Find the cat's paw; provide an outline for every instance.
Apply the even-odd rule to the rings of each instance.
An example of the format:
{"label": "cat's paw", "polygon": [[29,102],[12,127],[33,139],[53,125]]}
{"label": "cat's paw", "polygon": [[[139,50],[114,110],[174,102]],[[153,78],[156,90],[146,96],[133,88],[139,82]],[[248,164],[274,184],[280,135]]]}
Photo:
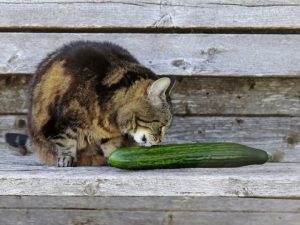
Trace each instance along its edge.
{"label": "cat's paw", "polygon": [[60,156],[59,158],[58,156],[57,163],[57,167],[72,167],[76,166],[76,164],[74,158],[75,157],[69,156]]}

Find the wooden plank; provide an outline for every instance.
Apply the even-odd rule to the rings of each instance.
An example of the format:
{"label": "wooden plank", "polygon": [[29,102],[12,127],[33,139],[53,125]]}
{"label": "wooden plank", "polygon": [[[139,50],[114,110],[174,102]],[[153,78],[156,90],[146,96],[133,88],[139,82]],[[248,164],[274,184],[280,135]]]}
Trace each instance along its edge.
{"label": "wooden plank", "polygon": [[279,153],[284,158],[280,159],[285,162],[300,161],[300,117],[221,117],[215,116],[213,117],[176,117],[172,127],[168,132],[167,141],[171,143],[204,142],[234,142],[243,144],[268,151],[271,154]]}
{"label": "wooden plank", "polygon": [[[280,161],[285,162],[300,162],[300,117],[237,117],[233,116],[225,117],[202,117],[175,117],[171,128],[168,132],[164,143],[210,142],[234,142],[243,144],[268,151],[270,154],[279,156]],[[25,132],[26,116],[0,116],[0,148],[7,148],[4,143],[4,136],[5,132],[10,131]]]}
{"label": "wooden plank", "polygon": [[116,211],[74,210],[63,210],[23,209],[0,209],[0,220],[1,224],[10,225],[20,224],[21,225],[33,224],[54,225],[81,225],[85,224],[92,225],[106,224],[121,225],[139,225],[143,224],[152,225],[210,225],[212,224],[217,225],[241,225],[239,224],[252,225],[262,224],[267,225],[298,225],[299,223],[300,215],[296,213],[246,213],[208,212],[161,212],[127,211]]}
{"label": "wooden plank", "polygon": [[0,195],[58,196],[189,196],[244,197],[279,198],[300,198],[300,176],[299,171],[300,167],[299,163],[268,163],[263,165],[257,165],[235,168],[198,168],[163,170],[133,171],[129,171],[108,167],[88,167],[64,168],[40,166],[14,165],[0,165]]}
{"label": "wooden plank", "polygon": [[127,49],[131,52],[146,66],[150,68],[159,75],[179,75],[228,76],[299,76],[300,72],[300,35],[294,35],[232,34],[124,34],[117,33],[101,34],[73,33],[67,35],[62,33],[1,33],[0,40],[0,73],[33,73],[38,62],[50,52],[63,44],[76,40],[87,40],[102,41],[107,40],[119,44]]}
{"label": "wooden plank", "polygon": [[181,115],[202,115],[200,114],[209,115],[292,115],[296,116],[300,114],[300,94],[299,90],[300,84],[300,79],[290,78],[218,78],[220,77],[212,78],[183,77],[177,79],[177,84],[174,89],[172,99],[173,99],[174,113]]}
{"label": "wooden plank", "polygon": [[271,199],[249,198],[223,197],[204,197],[186,196],[159,197],[155,196],[147,197],[133,197],[129,196],[121,197],[116,196],[112,197],[68,196],[0,196],[0,208],[11,209],[33,209],[37,208],[42,209],[71,209],[118,210],[123,210],[130,211],[134,210],[143,211],[169,211],[210,212],[259,212],[263,213],[270,212],[286,213],[288,212],[299,213],[299,208],[300,200],[288,199]]}
{"label": "wooden plank", "polygon": [[246,28],[250,27],[257,28],[286,28],[299,29],[300,20],[299,16],[300,12],[299,1],[295,0],[280,0],[276,1],[258,0],[245,1],[241,0],[236,1],[230,0],[189,0],[183,2],[179,0],[166,0],[162,1],[156,0],[114,0],[110,1],[96,0],[81,1],[61,0],[54,1],[40,0],[12,0],[14,1],[5,0],[0,2],[0,13],[1,17],[0,28],[88,28],[93,29],[98,28],[126,28],[130,27],[139,28],[155,28],[159,27],[168,28],[232,28]]}
{"label": "wooden plank", "polygon": [[26,113],[27,111],[27,90],[28,86],[31,76],[23,75],[3,75],[1,76],[0,77],[0,106],[1,104],[0,110],[0,114],[7,114]]}
{"label": "wooden plank", "polygon": [[112,211],[78,210],[44,210],[36,209],[32,210],[28,209],[0,209],[0,224],[11,225],[19,224],[22,225],[30,225],[34,224],[39,225],[93,225],[106,225],[110,224],[117,225],[139,225],[143,224],[156,225],[164,225],[167,218],[167,213],[159,212],[119,211]]}
{"label": "wooden plank", "polygon": [[[269,115],[287,115],[300,116],[300,95],[299,91],[300,83],[300,78],[238,78],[202,77],[177,77],[177,83],[173,90],[172,101],[175,115]],[[27,87],[31,76],[25,75],[2,75],[0,78],[0,106],[1,104],[0,113],[5,114],[27,113],[26,105]]]}
{"label": "wooden plank", "polygon": [[6,145],[4,137],[5,135],[5,133],[9,132],[26,133],[27,121],[27,119],[25,115],[22,115],[18,116],[0,116],[0,149],[2,149],[7,150],[8,148],[12,150],[11,153],[18,155],[20,155],[19,149],[9,148],[10,147]]}
{"label": "wooden plank", "polygon": [[265,224],[268,225],[284,225],[282,224],[291,225],[299,225],[300,214],[280,213],[262,213],[264,214],[258,213],[225,213],[219,212],[221,213],[181,213],[175,214],[171,217],[170,221],[172,221],[171,225],[212,225],[210,224],[219,225],[242,225],[240,224],[249,225]]}

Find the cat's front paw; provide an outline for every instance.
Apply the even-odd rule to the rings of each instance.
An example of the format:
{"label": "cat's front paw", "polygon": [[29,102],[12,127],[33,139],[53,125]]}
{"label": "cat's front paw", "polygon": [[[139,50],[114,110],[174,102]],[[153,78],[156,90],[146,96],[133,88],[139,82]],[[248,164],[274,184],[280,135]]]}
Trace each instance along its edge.
{"label": "cat's front paw", "polygon": [[59,158],[58,156],[57,163],[57,167],[72,167],[76,166],[76,164],[74,158],[75,157],[69,156],[60,156]]}

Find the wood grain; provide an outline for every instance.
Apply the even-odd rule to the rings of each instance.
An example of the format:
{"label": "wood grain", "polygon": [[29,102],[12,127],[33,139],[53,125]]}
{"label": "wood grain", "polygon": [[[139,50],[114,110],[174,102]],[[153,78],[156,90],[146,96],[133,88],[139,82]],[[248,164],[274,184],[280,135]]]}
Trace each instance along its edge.
{"label": "wood grain", "polygon": [[[174,118],[173,124],[166,137],[165,144],[170,143],[208,142],[234,142],[265,150],[279,158],[283,162],[300,162],[300,117],[249,117],[243,116],[239,117],[231,116],[226,117],[218,116],[210,116],[180,117],[178,116]],[[9,131],[12,132],[25,132],[26,116],[0,116],[0,147],[7,149],[7,147],[4,143],[4,134]]]}
{"label": "wood grain", "polygon": [[81,1],[61,0],[56,1],[38,0],[31,1],[27,0],[12,0],[14,1],[5,0],[0,2],[0,13],[1,17],[0,28],[13,28],[17,29],[32,28],[51,28],[55,29],[64,28],[87,28],[91,29],[100,28],[162,28],[246,28],[295,28],[299,29],[300,20],[299,16],[300,12],[299,1],[295,0],[281,0],[277,1],[259,0],[244,1],[240,0],[236,1],[230,0],[190,0],[186,1],[174,0],[167,0],[163,1],[155,0],[114,0],[110,1],[96,0]]}
{"label": "wood grain", "polygon": [[1,75],[0,78],[0,114],[9,114],[26,113],[27,111],[27,90],[28,86],[31,76],[25,75]]}
{"label": "wood grain", "polygon": [[224,197],[204,197],[186,196],[182,195],[182,196],[161,197],[155,196],[138,197],[126,196],[121,197],[119,196],[65,196],[0,196],[0,208],[15,209],[25,208],[32,209],[38,208],[41,209],[70,209],[111,210],[124,210],[129,211],[133,210],[146,211],[178,211],[201,212],[247,212],[251,213],[258,212],[275,212],[280,213],[284,212],[297,213],[299,212],[299,200],[293,199],[271,199]]}
{"label": "wood grain", "polygon": [[181,115],[204,115],[288,115],[293,115],[295,116],[300,114],[300,79],[290,78],[218,78],[200,78],[194,77],[186,78],[177,78],[177,84],[174,89],[173,96],[172,96],[175,113]]}
{"label": "wood grain", "polygon": [[71,41],[79,40],[110,41],[119,44],[127,49],[141,61],[141,63],[150,68],[159,75],[212,76],[285,76],[298,77],[300,73],[300,35],[280,35],[244,34],[137,34],[114,33],[104,34],[70,33],[68,35],[61,33],[7,33],[3,32],[0,37],[0,73],[4,73],[8,74],[33,73],[37,64],[51,51]]}
{"label": "wood grain", "polygon": [[224,213],[220,212],[218,213],[182,213],[174,214],[172,220],[172,225],[209,225],[213,224],[220,225],[242,225],[240,224],[249,225],[265,224],[270,225],[281,225],[285,224],[290,225],[297,225],[300,217],[299,212],[298,214],[270,213],[262,213],[264,214],[256,213]]}
{"label": "wood grain", "polygon": [[299,161],[300,157],[300,117],[220,117],[216,116],[200,117],[176,117],[172,127],[168,133],[167,142],[172,143],[205,142],[234,142],[265,150],[272,154],[280,153],[283,158],[280,160],[290,162],[295,161]]}
{"label": "wood grain", "polygon": [[[43,166],[34,154],[22,157],[17,149],[8,149],[4,142],[4,133],[9,131],[26,133],[26,116],[0,116],[0,224],[98,225],[102,224],[125,225],[153,224],[158,225],[212,225],[255,225],[259,224],[286,225],[298,225],[300,220],[299,210],[300,188],[300,114],[300,78],[300,35],[290,35],[278,34],[300,30],[300,3],[296,0],[278,1],[258,0],[247,1],[217,0],[163,0],[130,0],[117,1],[90,0],[84,1],[60,0],[53,1],[39,0],[2,0],[0,4],[0,101],[0,114],[26,114],[26,86],[39,61],[51,51],[72,40],[108,40],[126,47],[145,65],[160,75],[177,75],[178,82],[173,94],[174,110],[177,115],[165,143],[203,142],[237,142],[266,150],[271,154],[281,156],[281,163],[268,163],[264,165],[221,169],[186,169],[141,171],[131,172],[107,167],[99,168],[57,168]],[[274,35],[254,34],[202,34],[198,32],[249,32],[253,29],[257,32],[279,33]],[[51,31],[52,33],[21,33],[24,31]],[[53,33],[55,31],[72,33]]]}
{"label": "wood grain", "polygon": [[299,163],[269,163],[262,165],[257,165],[235,168],[199,168],[164,170],[128,171],[107,167],[88,167],[66,168],[50,167],[35,165],[22,165],[18,164],[0,165],[0,195],[60,196],[200,196],[231,197],[250,197],[273,198],[299,198],[300,194],[300,176],[298,172],[300,168]]}
{"label": "wood grain", "polygon": [[61,210],[52,209],[48,210],[38,209],[0,209],[0,220],[1,224],[10,225],[18,224],[23,225],[41,224],[46,225],[104,225],[110,224],[117,225],[139,225],[143,224],[148,225],[209,225],[213,224],[216,225],[241,225],[239,224],[252,225],[262,224],[269,225],[297,225],[300,218],[299,213],[250,213],[244,212],[240,213],[216,212],[152,212],[135,210],[137,211],[120,211],[78,210],[71,209]]}
{"label": "wood grain", "polygon": [[[232,78],[228,77],[224,78],[216,77],[177,77],[177,82],[172,95],[172,101],[175,115],[281,115],[300,116],[300,91],[299,93],[300,82],[300,78]],[[0,109],[0,114],[10,114],[27,113],[26,105],[27,87],[31,76],[25,75],[2,75],[0,78]]]}

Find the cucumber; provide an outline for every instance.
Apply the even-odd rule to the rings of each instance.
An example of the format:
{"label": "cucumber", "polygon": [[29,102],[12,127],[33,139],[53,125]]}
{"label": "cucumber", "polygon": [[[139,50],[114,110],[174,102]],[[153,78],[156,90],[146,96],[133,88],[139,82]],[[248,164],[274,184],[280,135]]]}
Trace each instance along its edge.
{"label": "cucumber", "polygon": [[178,144],[147,147],[129,147],[121,148],[113,152],[109,157],[108,162],[110,166],[130,170],[158,169],[173,168],[182,168],[199,167],[208,168],[231,167],[236,167],[254,164],[264,164],[268,159],[268,155],[265,151],[233,143],[196,143],[194,144]]}

